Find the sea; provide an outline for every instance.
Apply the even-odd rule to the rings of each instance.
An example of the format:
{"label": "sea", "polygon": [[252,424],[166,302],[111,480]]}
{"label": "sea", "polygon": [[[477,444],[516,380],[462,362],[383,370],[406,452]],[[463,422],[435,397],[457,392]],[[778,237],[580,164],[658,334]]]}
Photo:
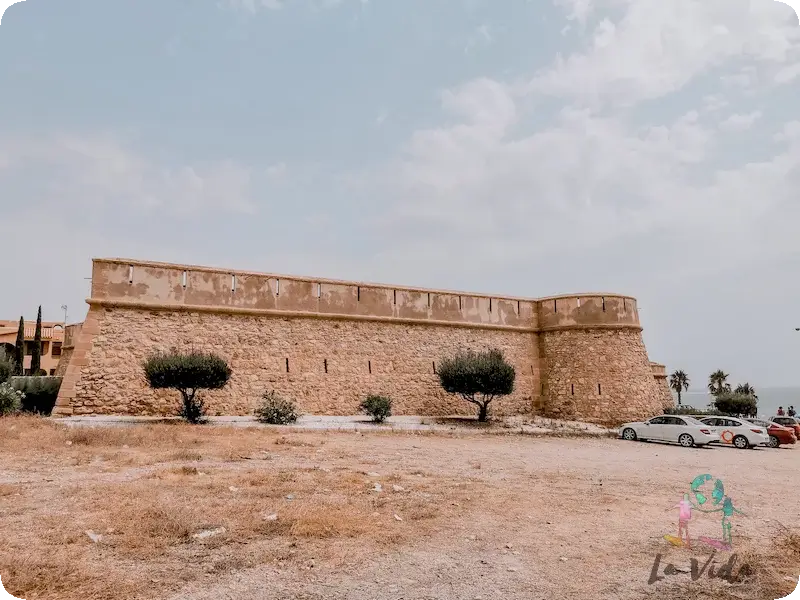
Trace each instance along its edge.
{"label": "sea", "polygon": [[[777,412],[778,407],[782,406],[785,410],[792,404],[800,415],[800,387],[768,388],[756,388],[756,394],[758,398],[758,417],[767,417],[774,416]],[[681,403],[699,409],[709,408],[713,397],[705,390],[690,390],[682,394]],[[673,394],[677,404],[677,395]]]}

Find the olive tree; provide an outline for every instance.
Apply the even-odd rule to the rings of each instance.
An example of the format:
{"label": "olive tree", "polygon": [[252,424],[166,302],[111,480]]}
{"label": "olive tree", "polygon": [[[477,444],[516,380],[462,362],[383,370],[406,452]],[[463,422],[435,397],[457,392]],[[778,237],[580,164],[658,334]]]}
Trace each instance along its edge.
{"label": "olive tree", "polygon": [[475,352],[471,350],[459,352],[453,357],[443,359],[439,365],[437,371],[442,388],[448,393],[458,395],[478,407],[478,422],[487,421],[489,404],[497,397],[511,394],[514,390],[515,368],[506,361],[503,354],[500,350],[493,348],[482,352]]}
{"label": "olive tree", "polygon": [[143,364],[144,373],[149,386],[154,389],[174,389],[180,392],[182,399],[182,404],[179,415],[190,423],[201,423],[205,421],[205,413],[204,402],[197,394],[199,390],[210,389],[221,389],[227,384],[232,374],[232,370],[224,359],[214,354],[197,352],[182,353],[174,350],[164,353],[156,353],[145,360]]}

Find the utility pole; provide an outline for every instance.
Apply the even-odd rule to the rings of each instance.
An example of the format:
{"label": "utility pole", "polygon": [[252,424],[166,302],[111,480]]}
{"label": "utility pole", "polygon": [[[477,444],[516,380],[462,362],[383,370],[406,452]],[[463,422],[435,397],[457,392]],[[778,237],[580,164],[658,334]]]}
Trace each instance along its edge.
{"label": "utility pole", "polygon": [[62,305],[61,308],[64,312],[64,325],[66,328],[67,320],[67,309],[68,309],[67,305]]}

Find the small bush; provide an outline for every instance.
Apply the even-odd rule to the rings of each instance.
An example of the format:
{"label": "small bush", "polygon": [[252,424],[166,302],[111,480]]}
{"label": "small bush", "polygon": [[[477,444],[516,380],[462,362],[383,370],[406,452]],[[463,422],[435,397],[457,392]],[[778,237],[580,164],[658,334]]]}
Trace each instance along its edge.
{"label": "small bush", "polygon": [[227,384],[232,374],[232,370],[224,359],[214,354],[197,352],[181,353],[174,349],[166,353],[157,353],[146,359],[142,365],[147,383],[154,389],[174,389],[180,392],[183,401],[178,415],[190,423],[201,423],[205,421],[204,402],[197,395],[198,391],[204,389],[221,389]]}
{"label": "small bush", "polygon": [[297,410],[296,404],[291,400],[280,397],[274,390],[265,393],[262,398],[262,403],[255,409],[254,413],[257,420],[262,423],[277,425],[286,425],[296,422],[300,415]]}
{"label": "small bush", "polygon": [[7,382],[14,373],[16,368],[16,365],[13,357],[8,354],[4,348],[0,348],[0,383]]}
{"label": "small bush", "polygon": [[392,400],[388,397],[377,395],[369,395],[361,402],[360,407],[361,412],[371,416],[374,423],[383,423],[392,413]]}
{"label": "small bush", "polygon": [[10,384],[4,382],[0,384],[0,416],[5,416],[17,413],[21,410],[22,402],[25,398],[25,394],[13,388]]}
{"label": "small bush", "polygon": [[722,392],[715,397],[714,401],[714,405],[717,410],[726,415],[741,417],[757,416],[757,399],[755,396],[742,394],[733,392]]}
{"label": "small bush", "polygon": [[25,376],[23,377],[13,377],[9,380],[9,384],[17,390],[24,393],[25,398],[22,404],[22,410],[26,412],[37,413],[44,415],[50,415],[56,403],[62,380],[62,377],[48,376]]}

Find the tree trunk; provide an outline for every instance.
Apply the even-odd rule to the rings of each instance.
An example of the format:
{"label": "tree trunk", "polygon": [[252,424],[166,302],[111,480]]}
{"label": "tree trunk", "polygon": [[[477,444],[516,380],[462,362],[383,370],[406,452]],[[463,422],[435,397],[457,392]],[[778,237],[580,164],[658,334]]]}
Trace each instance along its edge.
{"label": "tree trunk", "polygon": [[677,391],[678,399],[678,404],[680,407],[681,403],[681,391],[679,390]]}
{"label": "tree trunk", "polygon": [[479,409],[478,422],[486,422],[487,418],[488,408],[488,404],[489,403],[485,402],[479,405]]}

